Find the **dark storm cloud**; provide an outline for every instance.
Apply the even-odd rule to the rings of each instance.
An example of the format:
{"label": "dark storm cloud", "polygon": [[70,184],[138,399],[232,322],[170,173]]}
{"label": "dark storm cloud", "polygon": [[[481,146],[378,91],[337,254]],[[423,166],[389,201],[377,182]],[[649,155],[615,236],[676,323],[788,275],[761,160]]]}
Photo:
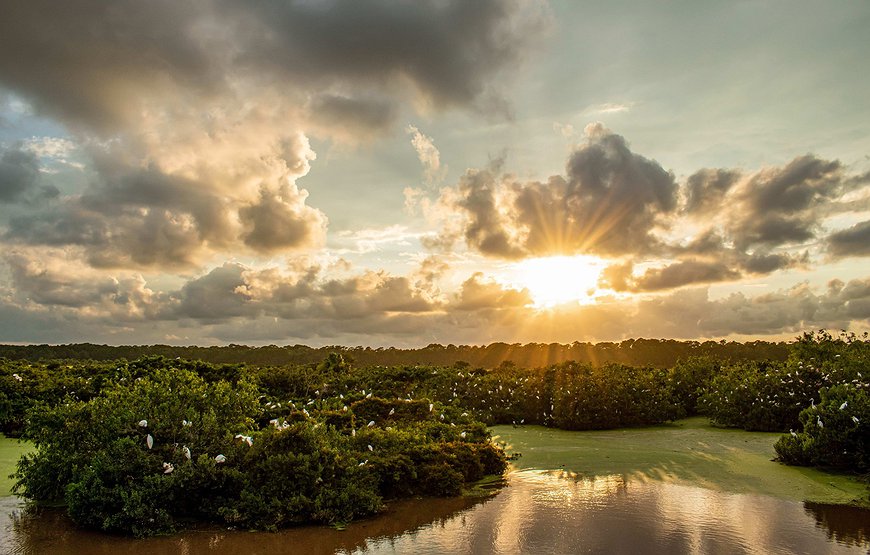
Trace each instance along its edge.
{"label": "dark storm cloud", "polygon": [[3,238],[14,244],[57,247],[68,246],[83,247],[86,260],[93,266],[108,268],[158,266],[170,268],[178,268],[195,264],[202,245],[202,236],[193,219],[187,214],[162,209],[120,210],[109,218],[104,214],[88,209],[80,203],[74,201],[64,205],[32,214],[13,217]]}
{"label": "dark storm cloud", "polygon": [[198,34],[197,23],[204,27],[210,10],[207,2],[176,2],[165,0],[144,3],[131,0],[108,3],[91,0],[58,3],[40,0],[5,5],[4,15],[0,20],[0,81],[29,99],[40,112],[98,129],[108,129],[124,124],[140,107],[143,93],[150,97],[157,91],[164,93],[179,89],[192,89],[203,95],[218,86],[221,78],[207,40]]}
{"label": "dark storm cloud", "polygon": [[827,237],[826,241],[827,251],[832,257],[839,258],[859,256],[870,256],[870,220],[853,225],[852,227],[834,233]]}
{"label": "dark storm cloud", "polygon": [[722,262],[712,262],[689,259],[671,264],[662,268],[655,268],[647,270],[635,280],[631,287],[631,291],[655,291],[676,288],[690,284],[709,283],[736,279],[740,277],[740,272]]}
{"label": "dark storm cloud", "polygon": [[239,209],[238,216],[245,230],[242,235],[244,243],[258,252],[271,253],[314,244],[323,232],[326,222],[320,213],[304,205],[305,196],[289,186],[284,186],[277,193],[265,188],[261,189],[258,202]]}
{"label": "dark storm cloud", "polygon": [[526,13],[521,26],[516,16],[524,7],[521,2],[489,0],[466,2],[461,0],[404,2],[341,0],[318,3],[291,3],[272,0],[249,4],[222,2],[221,11],[238,21],[237,35],[246,46],[239,56],[238,63],[280,78],[314,80],[317,85],[351,80],[381,88],[401,85],[402,78],[411,81],[417,90],[437,106],[469,105],[486,92],[490,77],[517,60],[526,45],[543,28],[540,14]]}
{"label": "dark storm cloud", "polygon": [[323,125],[333,130],[343,130],[351,136],[363,136],[374,133],[383,133],[395,124],[398,114],[397,106],[383,99],[369,98],[353,98],[335,95],[321,95],[314,98],[309,107],[312,121],[319,125]]}
{"label": "dark storm cloud", "polygon": [[633,253],[648,253],[660,250],[662,242],[653,235],[653,230],[663,217],[674,211],[677,201],[677,185],[673,176],[654,161],[631,152],[624,138],[610,132],[599,125],[590,125],[587,129],[589,140],[572,153],[567,163],[566,176],[552,176],[545,182],[516,182],[507,177],[498,176],[494,170],[468,170],[458,185],[459,199],[451,202],[455,207],[463,209],[468,218],[463,232],[468,245],[486,255],[509,258],[583,252],[611,256]]}
{"label": "dark storm cloud", "polygon": [[685,189],[686,195],[686,203],[685,208],[687,212],[691,213],[715,211],[720,208],[725,195],[738,180],[741,176],[740,171],[724,169],[702,169],[690,176],[687,181]]}
{"label": "dark storm cloud", "polygon": [[32,153],[15,149],[11,149],[0,152],[0,202],[11,202],[20,199],[24,193],[34,188],[39,178],[39,164],[37,158]]}
{"label": "dark storm cloud", "polygon": [[[376,0],[339,0],[321,3],[265,1],[246,3],[212,0],[140,2],[129,0],[108,3],[90,0],[59,3],[41,0],[6,5],[0,24],[0,81],[32,101],[39,111],[95,129],[106,130],[130,125],[143,109],[162,108],[151,101],[167,97],[192,95],[201,101],[232,93],[239,80],[288,94],[339,87],[355,93],[361,86],[394,95],[404,81],[412,83],[417,92],[437,106],[471,105],[485,94],[493,76],[517,60],[527,43],[542,30],[544,17],[518,2],[483,1],[431,1],[395,3]],[[347,97],[343,105],[333,97],[331,111],[359,108],[360,100]],[[380,125],[387,114],[382,113],[371,122]],[[517,15],[525,11],[522,27]]]}
{"label": "dark storm cloud", "polygon": [[814,238],[819,229],[819,214],[814,210],[843,193],[844,169],[838,161],[829,161],[806,155],[795,159],[784,167],[765,169],[750,176],[736,194],[733,219],[729,224],[729,231],[738,248],[747,248],[753,246],[775,246],[790,243],[800,243]]}
{"label": "dark storm cloud", "polygon": [[41,177],[39,160],[33,153],[19,148],[11,148],[0,151],[0,203],[31,203],[56,197],[59,193],[58,189],[52,184],[44,183]]}

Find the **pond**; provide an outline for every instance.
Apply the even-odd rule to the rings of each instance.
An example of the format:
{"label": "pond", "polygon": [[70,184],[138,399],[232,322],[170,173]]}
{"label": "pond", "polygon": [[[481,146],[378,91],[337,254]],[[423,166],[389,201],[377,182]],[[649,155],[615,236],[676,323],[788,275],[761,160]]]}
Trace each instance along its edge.
{"label": "pond", "polygon": [[670,426],[602,432],[567,432],[536,427],[495,427],[492,432],[514,452],[522,453],[503,486],[492,497],[412,500],[394,503],[379,517],[352,524],[342,531],[321,527],[296,528],[276,533],[256,533],[209,528],[190,531],[170,537],[134,540],[78,530],[57,510],[25,511],[14,497],[0,498],[0,551],[14,553],[103,554],[236,553],[248,555],[283,553],[671,553],[867,553],[870,548],[870,510],[844,504],[868,494],[865,486],[849,478],[771,463],[776,435],[714,429],[700,419],[688,419]]}

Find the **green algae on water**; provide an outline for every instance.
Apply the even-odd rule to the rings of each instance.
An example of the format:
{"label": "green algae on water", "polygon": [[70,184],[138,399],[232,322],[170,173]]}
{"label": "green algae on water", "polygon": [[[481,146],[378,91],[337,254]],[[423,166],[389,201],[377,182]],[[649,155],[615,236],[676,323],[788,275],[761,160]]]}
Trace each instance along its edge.
{"label": "green algae on water", "polygon": [[710,425],[706,418],[694,417],[655,427],[580,432],[551,429],[539,426],[496,426],[491,428],[495,441],[505,444],[507,453],[521,453],[511,464],[518,470],[531,469],[561,471],[587,477],[619,475],[629,479],[646,481],[651,480],[690,485],[736,493],[756,493],[797,501],[809,501],[818,503],[870,505],[870,495],[867,484],[853,476],[827,473],[813,468],[788,466],[774,461],[775,453],[773,445],[782,434],[717,428]]}
{"label": "green algae on water", "polygon": [[13,495],[11,489],[15,481],[9,477],[16,469],[17,463],[21,456],[33,450],[33,446],[28,442],[23,442],[16,439],[6,437],[0,433],[0,497]]}

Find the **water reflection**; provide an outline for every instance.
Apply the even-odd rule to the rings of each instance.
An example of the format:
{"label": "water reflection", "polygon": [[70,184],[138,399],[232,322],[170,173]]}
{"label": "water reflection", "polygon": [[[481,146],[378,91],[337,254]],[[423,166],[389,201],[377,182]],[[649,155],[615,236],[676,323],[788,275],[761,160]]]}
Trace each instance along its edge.
{"label": "water reflection", "polygon": [[813,517],[818,527],[826,531],[829,538],[846,544],[857,545],[870,545],[870,509],[862,509],[846,506],[807,502],[804,505],[806,513]]}
{"label": "water reflection", "polygon": [[173,537],[138,541],[75,530],[58,512],[7,517],[0,549],[15,553],[149,553],[220,553],[254,555],[261,553],[334,553],[351,554],[413,553],[422,554],[479,553],[531,554],[550,553],[800,553],[817,554],[866,553],[870,546],[870,511],[848,507],[802,503],[756,494],[735,494],[684,485],[612,475],[585,476],[566,472],[518,471],[509,475],[509,485],[488,500],[460,499],[404,501],[393,505],[388,514],[349,526],[345,532],[324,528],[302,528],[273,533],[255,533],[214,530],[192,531]]}

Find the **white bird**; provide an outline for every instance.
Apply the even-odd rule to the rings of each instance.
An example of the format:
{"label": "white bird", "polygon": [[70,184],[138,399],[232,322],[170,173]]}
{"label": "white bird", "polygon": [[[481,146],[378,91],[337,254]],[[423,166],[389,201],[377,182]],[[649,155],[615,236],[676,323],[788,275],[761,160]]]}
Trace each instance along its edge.
{"label": "white bird", "polygon": [[352,429],[352,437],[355,437],[356,435],[356,430],[354,429]]}
{"label": "white bird", "polygon": [[859,423],[859,419],[855,416],[853,415],[851,418],[855,424]]}
{"label": "white bird", "polygon": [[797,437],[797,433],[792,429],[790,429],[790,433],[793,437]]}
{"label": "white bird", "polygon": [[13,375],[14,379],[20,382],[21,381],[23,381],[23,378],[16,373],[13,373]]}
{"label": "white bird", "polygon": [[817,416],[817,424],[819,428],[824,428],[823,423],[820,418],[821,417]]}
{"label": "white bird", "polygon": [[146,437],[146,444],[148,448],[148,449],[152,449],[154,441],[152,436],[149,433]]}
{"label": "white bird", "polygon": [[174,470],[174,465],[171,463],[167,462],[163,462],[164,475],[165,474],[169,474],[173,472]]}
{"label": "white bird", "polygon": [[342,408],[343,413],[348,411],[348,408],[345,404]]}
{"label": "white bird", "polygon": [[429,411],[432,412],[434,407],[434,405],[435,404],[431,403],[429,405]]}
{"label": "white bird", "polygon": [[366,463],[367,465],[368,459],[366,459],[366,460],[358,464],[359,467],[361,467],[365,465]]}
{"label": "white bird", "polygon": [[461,431],[460,437],[464,439],[465,437],[466,439],[467,434],[464,430],[462,433]]}
{"label": "white bird", "polygon": [[191,426],[192,424],[193,423],[189,421],[185,419],[186,420],[182,420],[182,426],[187,427]]}
{"label": "white bird", "polygon": [[218,455],[214,457],[214,459],[218,464],[226,462],[226,457],[222,454],[218,454]]}
{"label": "white bird", "polygon": [[273,419],[269,421],[270,424],[276,427],[278,427],[279,423],[278,419]]}
{"label": "white bird", "polygon": [[369,444],[368,443],[367,447],[370,452],[373,451],[373,446]]}
{"label": "white bird", "polygon": [[392,407],[389,413],[389,415],[394,415],[395,413],[395,409],[393,408]]}
{"label": "white bird", "polygon": [[143,419],[138,422],[138,426],[142,427],[144,428],[148,426],[148,424],[147,420]]}
{"label": "white bird", "polygon": [[368,393],[365,398],[368,399],[370,399],[372,397],[372,393]]}
{"label": "white bird", "polygon": [[190,450],[187,446],[183,446],[182,450],[183,454],[187,460],[191,460],[191,454]]}
{"label": "white bird", "polygon": [[842,410],[846,408],[849,402],[845,401],[840,405],[839,409]]}
{"label": "white bird", "polygon": [[375,421],[373,420],[368,422],[367,427],[371,427],[375,425]]}

